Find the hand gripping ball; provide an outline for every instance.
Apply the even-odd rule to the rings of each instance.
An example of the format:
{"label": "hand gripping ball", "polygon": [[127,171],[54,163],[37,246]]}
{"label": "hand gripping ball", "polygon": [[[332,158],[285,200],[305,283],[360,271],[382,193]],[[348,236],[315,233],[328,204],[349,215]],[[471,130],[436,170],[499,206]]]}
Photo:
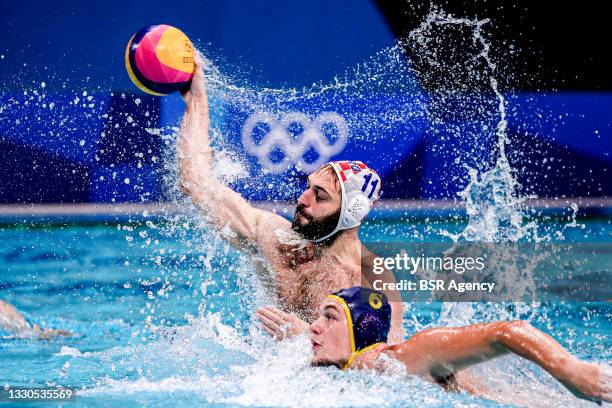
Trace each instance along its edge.
{"label": "hand gripping ball", "polygon": [[191,42],[187,36],[177,28],[167,25],[152,25],[139,30],[130,40],[127,46],[125,57],[126,66],[129,76],[136,86],[146,93],[161,96],[177,91],[186,90],[189,86],[194,70],[194,50]]}

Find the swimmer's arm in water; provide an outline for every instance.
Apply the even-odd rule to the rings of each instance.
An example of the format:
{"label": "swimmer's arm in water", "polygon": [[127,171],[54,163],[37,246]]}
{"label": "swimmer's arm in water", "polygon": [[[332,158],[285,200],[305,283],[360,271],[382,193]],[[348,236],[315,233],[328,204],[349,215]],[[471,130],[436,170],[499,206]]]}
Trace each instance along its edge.
{"label": "swimmer's arm in water", "polygon": [[186,105],[186,109],[181,127],[181,135],[178,141],[179,159],[179,178],[181,188],[217,227],[222,229],[229,225],[230,230],[228,234],[223,234],[225,238],[233,244],[243,249],[249,249],[271,240],[260,237],[261,233],[258,227],[261,223],[278,225],[275,228],[284,227],[289,228],[289,222],[280,216],[267,211],[254,208],[238,193],[227,187],[215,177],[212,164],[212,153],[209,136],[210,124],[209,105],[203,69],[203,64],[201,56],[196,54],[195,62],[196,66],[190,89],[183,94]]}
{"label": "swimmer's arm in water", "polygon": [[31,337],[37,337],[40,339],[50,339],[59,336],[71,336],[70,332],[64,330],[42,329],[38,324],[30,324],[16,308],[10,304],[0,300],[0,329],[7,331],[13,336],[20,338]]}
{"label": "swimmer's arm in water", "polygon": [[405,365],[409,373],[419,375],[439,382],[472,365],[483,362],[504,354],[511,352],[536,363],[558,380],[576,396],[584,399],[612,401],[612,376],[600,366],[582,361],[573,356],[551,337],[535,328],[525,321],[511,321],[480,324],[463,327],[430,329],[418,333],[402,344],[380,348],[377,352],[386,351]]}
{"label": "swimmer's arm in water", "polygon": [[31,325],[27,322],[22,314],[18,312],[16,308],[10,304],[0,300],[0,329],[7,331],[12,334],[17,334],[32,329]]}

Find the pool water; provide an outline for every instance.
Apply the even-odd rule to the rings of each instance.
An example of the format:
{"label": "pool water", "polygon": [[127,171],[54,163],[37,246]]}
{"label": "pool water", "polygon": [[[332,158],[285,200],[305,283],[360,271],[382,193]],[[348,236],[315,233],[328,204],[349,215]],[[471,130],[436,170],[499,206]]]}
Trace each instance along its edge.
{"label": "pool water", "polygon": [[[334,368],[309,367],[310,345],[305,337],[279,344],[266,337],[251,317],[255,307],[275,301],[267,296],[249,263],[249,259],[235,251],[191,217],[141,218],[131,221],[79,223],[38,220],[0,225],[0,299],[12,303],[30,319],[48,328],[70,330],[72,337],[50,340],[16,339],[0,331],[0,383],[15,386],[70,386],[79,388],[77,402],[68,406],[238,406],[245,405],[268,406],[501,406],[497,403],[463,393],[448,393],[419,379],[392,373],[342,372]],[[549,333],[580,358],[610,364],[612,353],[611,303],[551,303],[530,307],[527,315],[535,326]],[[523,405],[561,406],[592,406],[571,396],[546,373],[529,363],[510,356],[474,368],[503,397]],[[368,222],[361,230],[364,241],[396,240],[404,242],[425,239],[444,240],[438,230],[459,231],[464,225],[418,218],[406,220],[390,219]],[[408,334],[427,326],[445,324],[442,304],[408,304],[404,321]],[[612,229],[608,217],[582,220],[586,227],[564,230],[567,240],[612,241]]]}

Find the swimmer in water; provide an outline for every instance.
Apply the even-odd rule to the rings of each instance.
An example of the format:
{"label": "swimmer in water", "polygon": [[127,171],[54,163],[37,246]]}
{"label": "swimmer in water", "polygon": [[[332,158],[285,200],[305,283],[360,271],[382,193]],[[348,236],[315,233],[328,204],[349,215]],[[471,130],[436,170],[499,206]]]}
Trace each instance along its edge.
{"label": "swimmer in water", "polygon": [[[291,334],[309,329],[304,319],[310,320],[316,317],[318,305],[328,293],[347,287],[362,284],[362,276],[368,283],[373,277],[369,266],[375,257],[358,239],[359,225],[379,196],[381,181],[376,172],[360,161],[342,161],[329,163],[308,176],[306,189],[298,199],[292,223],[276,213],[256,208],[214,176],[212,151],[209,138],[210,118],[207,92],[201,55],[196,55],[195,70],[190,89],[183,94],[186,106],[178,142],[179,176],[181,189],[219,230],[222,236],[235,247],[252,255],[262,255],[253,258],[253,262],[267,288],[278,295],[283,304],[300,317]],[[402,327],[403,305],[399,299],[392,298],[392,323],[390,339],[397,342],[403,340]],[[378,279],[393,282],[393,277],[387,269]]]}
{"label": "swimmer in water", "polygon": [[[482,396],[489,396],[470,383],[459,380],[457,374],[468,367],[511,352],[537,364],[559,381],[577,397],[594,401],[612,401],[612,374],[604,367],[582,361],[574,357],[552,338],[524,321],[504,321],[478,324],[462,327],[432,328],[417,333],[403,343],[392,345],[386,343],[390,326],[391,308],[385,295],[367,288],[351,287],[327,296],[319,306],[319,318],[310,325],[309,332],[313,350],[312,365],[335,366],[341,369],[358,368],[372,368],[382,370],[386,368],[385,358],[378,358],[383,354],[400,362],[408,375],[416,375],[450,390],[463,390]],[[267,333],[278,337],[284,323],[291,316],[273,307],[257,309],[257,315]]]}
{"label": "swimmer in water", "polygon": [[8,334],[8,337],[15,338],[28,338],[49,339],[60,336],[66,337],[71,335],[70,332],[63,330],[43,329],[37,324],[32,323],[21,314],[15,307],[10,304],[0,300],[0,333],[4,332]]}

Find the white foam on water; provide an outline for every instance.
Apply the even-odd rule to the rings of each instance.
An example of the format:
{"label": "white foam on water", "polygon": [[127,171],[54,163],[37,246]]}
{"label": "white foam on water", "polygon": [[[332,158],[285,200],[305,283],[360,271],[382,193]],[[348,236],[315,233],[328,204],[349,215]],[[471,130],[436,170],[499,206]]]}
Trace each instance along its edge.
{"label": "white foam on water", "polygon": [[[238,349],[244,352],[248,350],[251,356],[250,360],[231,363],[221,370],[208,367],[201,369],[205,362],[195,365],[189,375],[172,374],[153,379],[145,374],[135,379],[102,378],[96,386],[80,391],[80,396],[87,397],[108,395],[117,396],[138,394],[145,395],[180,393],[193,394],[210,403],[221,403],[243,406],[372,406],[399,406],[411,401],[417,403],[422,398],[434,406],[444,406],[449,398],[439,387],[417,378],[395,375],[383,375],[372,372],[343,372],[335,368],[310,367],[311,350],[308,339],[304,336],[286,342],[278,343],[265,336],[255,336],[248,345],[235,336],[225,336],[233,330],[228,327],[221,330],[217,327],[210,331],[209,325],[218,326],[214,319],[191,324],[190,333],[173,334],[173,348],[167,349],[152,343],[153,351],[147,351],[143,348],[115,350],[112,360],[117,361],[117,352],[123,355],[138,352],[156,355],[163,360],[174,355],[185,362],[203,357],[207,350],[196,350],[192,342],[193,338],[202,335],[202,330],[196,330],[195,325],[204,324],[207,338],[217,338],[213,341],[223,346],[223,350],[212,352],[216,355],[227,355]],[[457,394],[449,399],[458,403],[469,403],[474,398]]]}
{"label": "white foam on water", "polygon": [[74,357],[78,356],[79,357],[83,356],[83,353],[82,353],[76,348],[68,346],[62,346],[59,353],[55,353],[54,355],[59,356],[69,356]]}

